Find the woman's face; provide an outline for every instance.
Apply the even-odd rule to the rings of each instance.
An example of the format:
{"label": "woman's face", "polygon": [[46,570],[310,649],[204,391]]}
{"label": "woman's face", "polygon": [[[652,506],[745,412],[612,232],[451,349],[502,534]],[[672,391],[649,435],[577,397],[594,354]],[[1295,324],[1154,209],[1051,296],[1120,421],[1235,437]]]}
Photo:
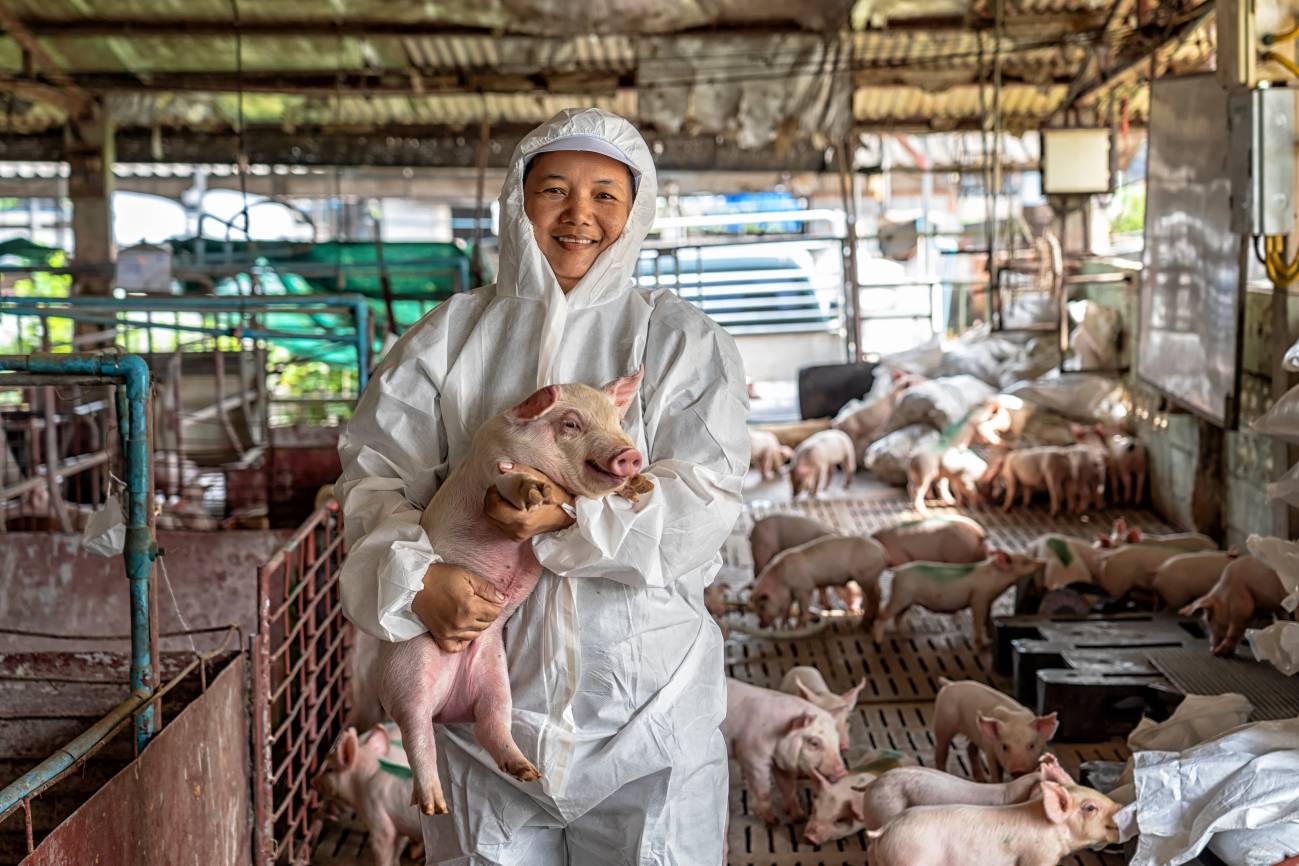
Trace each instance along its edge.
{"label": "woman's face", "polygon": [[563,291],[568,293],[587,272],[596,258],[620,236],[629,216],[633,198],[630,173],[626,164],[600,154],[580,151],[557,151],[541,154],[533,164],[524,184],[525,213],[533,225],[537,243],[553,270]]}

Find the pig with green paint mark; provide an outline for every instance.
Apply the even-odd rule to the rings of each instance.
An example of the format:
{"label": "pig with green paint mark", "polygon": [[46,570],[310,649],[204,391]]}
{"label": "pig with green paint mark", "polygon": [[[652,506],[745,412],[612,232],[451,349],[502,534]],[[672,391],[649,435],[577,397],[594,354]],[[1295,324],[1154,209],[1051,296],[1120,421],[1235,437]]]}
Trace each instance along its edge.
{"label": "pig with green paint mark", "polygon": [[914,604],[936,612],[954,613],[968,608],[972,609],[975,647],[980,649],[987,644],[987,624],[992,602],[1021,578],[1043,568],[1043,561],[1026,555],[994,551],[989,558],[980,563],[962,564],[915,562],[895,568],[892,589],[886,608],[874,624],[872,634],[876,643],[882,642],[887,624],[893,623]]}
{"label": "pig with green paint mark", "polygon": [[1102,555],[1088,540],[1054,533],[1040,536],[1029,545],[1027,554],[1045,563],[1043,585],[1047,591],[1061,589],[1073,583],[1097,583]]}

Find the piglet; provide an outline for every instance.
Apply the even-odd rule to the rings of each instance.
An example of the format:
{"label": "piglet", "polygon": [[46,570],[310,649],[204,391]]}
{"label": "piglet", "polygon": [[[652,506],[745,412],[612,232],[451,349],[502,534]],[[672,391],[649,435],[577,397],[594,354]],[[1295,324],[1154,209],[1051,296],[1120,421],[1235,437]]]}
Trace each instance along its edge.
{"label": "piglet", "polygon": [[1003,511],[1009,511],[1017,492],[1022,493],[1023,505],[1028,506],[1035,490],[1044,489],[1048,492],[1051,516],[1058,514],[1064,496],[1067,492],[1073,475],[1073,467],[1066,449],[1052,446],[1015,449],[995,459],[989,468],[989,475],[998,475],[1005,486]]}
{"label": "piglet", "polygon": [[848,719],[857,702],[857,697],[866,684],[864,679],[855,686],[841,694],[836,694],[830,690],[820,672],[815,667],[805,666],[798,666],[787,672],[781,682],[780,691],[792,695],[797,695],[831,713],[836,719],[841,751],[847,752],[850,746],[848,723]]}
{"label": "piglet", "polygon": [[[1056,713],[1038,717],[1012,698],[986,685],[973,681],[952,681],[940,677],[941,688],[935,700],[934,711],[935,765],[939,770],[946,769],[950,744],[955,735],[961,734],[969,741],[968,755],[975,780],[1000,782],[1004,768],[1013,776],[1021,775],[1036,767],[1058,725]],[[987,758],[989,772],[986,776],[978,756],[980,752]]]}
{"label": "piglet", "polygon": [[494,484],[504,499],[523,509],[538,507],[555,495],[549,486],[524,473],[501,474],[499,464],[504,462],[533,467],[576,496],[600,498],[616,491],[632,498],[653,486],[639,473],[643,458],[619,425],[638,388],[642,372],[615,380],[599,390],[578,384],[544,386],[515,407],[486,421],[475,433],[468,453],[437,491],[420,519],[433,547],[445,560],[489,579],[505,599],[499,617],[460,654],[445,653],[427,633],[400,643],[382,642],[377,665],[380,703],[400,727],[412,770],[418,806],[429,815],[448,811],[437,773],[433,723],[475,723],[474,736],[505,772],[524,782],[539,779],[540,773],[519,749],[510,732],[512,705],[501,633],[504,624],[535,586],[541,571],[530,540],[516,541],[493,527],[483,515],[483,492]]}
{"label": "piglet", "polygon": [[776,621],[790,619],[795,600],[799,607],[797,625],[802,626],[809,624],[812,595],[819,587],[842,586],[854,580],[864,594],[864,623],[871,623],[878,611],[880,599],[878,579],[885,566],[885,555],[882,547],[872,539],[853,536],[830,536],[817,539],[784,551],[774,557],[754,582],[750,597],[762,627],[766,628]]}
{"label": "piglet", "polygon": [[1182,553],[1213,549],[1217,546],[1215,541],[1207,535],[1195,532],[1189,532],[1160,534],[1148,533],[1138,528],[1128,526],[1124,518],[1118,518],[1113,525],[1111,532],[1107,535],[1097,535],[1097,544],[1103,548],[1116,548],[1132,544],[1142,544],[1175,548],[1177,553]]}
{"label": "piglet", "polygon": [[1115,818],[1120,805],[1093,789],[1048,781],[1041,783],[1043,798],[1007,806],[934,806],[909,809],[880,830],[869,831],[868,866],[1054,866],[1074,851],[1118,842],[1119,833]]}
{"label": "piglet", "polygon": [[915,604],[936,612],[955,613],[968,607],[972,611],[975,648],[986,646],[987,623],[993,601],[1020,578],[1041,569],[1042,562],[1025,555],[994,551],[989,558],[980,563],[960,564],[914,562],[895,567],[890,597],[883,613],[875,622],[872,633],[875,643],[882,643],[887,624],[893,623]]}
{"label": "piglet", "polygon": [[1147,473],[1148,456],[1145,444],[1135,437],[1120,433],[1105,436],[1110,458],[1110,464],[1115,501],[1122,501],[1128,504],[1142,503]]}
{"label": "piglet", "polygon": [[1157,573],[1168,561],[1185,552],[1182,544],[1198,544],[1198,539],[1189,537],[1176,544],[1169,544],[1147,539],[1128,544],[1104,554],[1098,574],[1098,582],[1108,595],[1118,599],[1134,589],[1149,590]]}
{"label": "piglet", "polygon": [[857,468],[856,449],[850,436],[840,430],[827,429],[812,434],[795,449],[790,475],[793,498],[797,498],[804,492],[814,496],[829,488],[831,474],[837,466],[844,472],[844,489],[850,488]]}
{"label": "piglet", "polygon": [[951,515],[930,517],[903,523],[893,527],[877,531],[872,537],[884,547],[888,566],[894,567],[914,560],[957,563],[979,562],[987,558],[986,531],[979,523],[967,517]]}
{"label": "piglet", "polygon": [[1181,554],[1168,559],[1153,576],[1152,587],[1169,609],[1178,610],[1194,600],[1208,593],[1218,581],[1229,563],[1239,555],[1238,551],[1219,551],[1213,550]]}
{"label": "piglet", "polygon": [[769,481],[777,476],[793,456],[793,449],[781,444],[775,435],[768,431],[749,429],[751,449],[750,466],[759,470],[763,481]]}
{"label": "piglet", "polygon": [[979,507],[983,502],[977,486],[988,470],[988,464],[971,449],[962,447],[951,447],[941,450],[923,450],[913,455],[908,467],[908,492],[914,510],[921,514],[927,514],[926,498],[932,486],[937,485],[940,499],[946,504]]}
{"label": "piglet", "polygon": [[760,574],[771,559],[779,552],[821,537],[836,534],[831,530],[818,522],[799,515],[776,514],[757,520],[749,535],[754,574]]}
{"label": "piglet", "polygon": [[1031,556],[1044,562],[1043,586],[1048,590],[1062,589],[1072,583],[1095,583],[1100,566],[1100,554],[1087,540],[1059,534],[1047,534],[1037,537],[1025,551]]}
{"label": "piglet", "polygon": [[400,839],[405,838],[416,844],[422,843],[421,812],[412,802],[412,780],[400,763],[386,760],[392,753],[391,736],[382,724],[371,729],[362,740],[353,726],[346,729],[326,758],[323,768],[312,781],[312,786],[327,800],[345,804],[353,809],[369,831],[369,843],[376,866],[395,866]]}
{"label": "piglet", "polygon": [[868,396],[867,401],[854,411],[836,417],[832,423],[831,428],[847,433],[854,442],[854,453],[859,457],[874,440],[896,405],[900,396],[920,379],[898,371],[890,371],[890,381],[888,390],[872,398]]}
{"label": "piglet", "polygon": [[923,806],[962,805],[1004,806],[1023,802],[1041,795],[1041,782],[1048,781],[1070,786],[1075,782],[1050,753],[1041,757],[1038,769],[1005,783],[983,783],[970,781],[936,769],[920,767],[906,767],[888,772],[868,784],[855,787],[861,797],[860,817],[868,829],[879,829],[908,809]]}
{"label": "piglet", "polygon": [[803,839],[811,845],[820,845],[852,835],[867,827],[863,814],[861,790],[879,777],[873,772],[856,772],[843,777],[837,781],[831,782],[819,773],[814,773],[814,801],[812,813],[803,831]]}
{"label": "piglet", "polygon": [[801,820],[803,812],[795,791],[796,779],[817,773],[831,780],[839,780],[847,771],[840,754],[835,717],[804,699],[727,678],[727,712],[721,727],[730,757],[739,762],[746,787],[755,799],[755,812],[768,823],[776,823],[771,791],[773,779],[780,792],[786,812],[792,820]]}
{"label": "piglet", "polygon": [[1286,592],[1276,572],[1254,556],[1243,555],[1234,559],[1225,567],[1219,580],[1209,592],[1181,610],[1182,615],[1191,616],[1202,610],[1206,612],[1214,653],[1220,655],[1230,654],[1244,635],[1245,628],[1257,613],[1281,612]]}

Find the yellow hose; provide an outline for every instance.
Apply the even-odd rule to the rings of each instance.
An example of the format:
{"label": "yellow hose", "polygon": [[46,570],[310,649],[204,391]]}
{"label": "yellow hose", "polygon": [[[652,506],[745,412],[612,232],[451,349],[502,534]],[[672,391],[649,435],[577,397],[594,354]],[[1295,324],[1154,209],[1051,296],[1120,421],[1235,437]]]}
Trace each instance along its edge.
{"label": "yellow hose", "polygon": [[1291,74],[1299,78],[1299,64],[1290,58],[1276,52],[1268,51],[1261,54],[1261,59],[1267,62],[1274,62],[1279,64],[1286,68]]}

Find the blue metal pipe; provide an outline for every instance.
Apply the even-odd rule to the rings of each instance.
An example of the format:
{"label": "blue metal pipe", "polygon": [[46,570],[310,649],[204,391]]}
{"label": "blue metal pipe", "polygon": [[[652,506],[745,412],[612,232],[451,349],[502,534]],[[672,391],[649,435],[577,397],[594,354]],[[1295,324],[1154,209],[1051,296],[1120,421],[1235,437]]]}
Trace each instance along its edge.
{"label": "blue metal pipe", "polygon": [[[148,418],[150,372],[144,360],[136,355],[35,354],[18,357],[0,357],[0,371],[7,370],[52,375],[93,375],[121,380],[125,386],[127,411],[117,419],[123,436],[127,479],[127,525],[124,554],[126,571],[130,586],[131,620],[131,654],[130,683],[132,691],[151,695],[155,688],[154,663],[151,651],[150,581],[157,550],[148,521],[152,492],[150,481],[150,448]],[[136,718],[136,744],[142,749],[156,732],[156,721],[153,707],[149,707]]]}
{"label": "blue metal pipe", "polygon": [[[335,308],[351,310],[356,334],[354,338],[339,338],[340,342],[356,339],[359,385],[363,389],[368,381],[370,358],[369,323],[370,311],[366,296],[354,293],[337,294],[302,296],[230,296],[105,298],[83,296],[60,298],[22,297],[6,297],[0,300],[0,309],[24,308],[33,310],[60,306],[150,312],[248,312],[269,311],[279,308],[300,312],[299,307]],[[245,335],[255,339],[271,339],[246,330]]]}
{"label": "blue metal pipe", "polygon": [[251,339],[284,340],[295,339],[330,342],[344,344],[356,342],[353,335],[314,334],[310,333],[296,334],[291,332],[262,330],[237,327],[211,327],[163,322],[152,322],[126,318],[114,318],[90,315],[68,310],[37,309],[6,310],[0,302],[0,311],[8,312],[12,315],[39,318],[56,318],[92,324],[127,326],[145,329],[150,328],[173,331],[237,338],[243,337]]}

